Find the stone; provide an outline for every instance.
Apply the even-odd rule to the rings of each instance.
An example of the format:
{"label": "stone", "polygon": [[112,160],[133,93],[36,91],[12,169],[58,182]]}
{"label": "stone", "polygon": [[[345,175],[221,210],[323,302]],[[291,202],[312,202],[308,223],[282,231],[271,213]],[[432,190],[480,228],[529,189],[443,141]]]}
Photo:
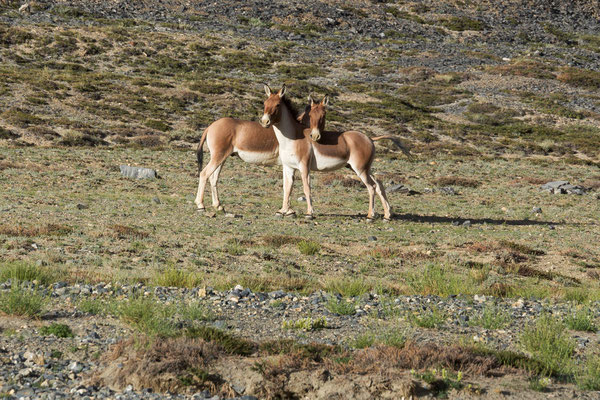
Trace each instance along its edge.
{"label": "stone", "polygon": [[442,194],[451,196],[458,195],[458,192],[452,187],[443,187],[439,188],[439,190]]}
{"label": "stone", "polygon": [[161,204],[161,202],[159,198],[157,197],[153,197],[152,201],[156,204]]}
{"label": "stone", "polygon": [[396,184],[388,187],[386,191],[389,193],[398,192],[403,193],[407,193],[411,190],[409,188],[402,184]]}
{"label": "stone", "polygon": [[69,364],[68,369],[73,372],[76,373],[78,373],[82,371],[83,369],[83,365],[80,363],[76,361],[73,361],[73,362]]}
{"label": "stone", "polygon": [[79,202],[76,206],[77,209],[81,210],[89,208],[87,205],[80,203]]}
{"label": "stone", "polygon": [[467,220],[463,222],[462,226],[466,227],[470,227],[471,225],[471,221],[469,220]]}
{"label": "stone", "polygon": [[540,190],[555,194],[567,194],[582,195],[587,191],[584,187],[577,185],[573,185],[566,181],[552,181],[540,186]]}
{"label": "stone", "polygon": [[539,207],[533,207],[532,209],[532,213],[538,214],[542,213],[542,209]]}
{"label": "stone", "polygon": [[30,13],[31,11],[31,7],[29,3],[24,3],[19,7],[18,12],[22,14],[26,13]]}
{"label": "stone", "polygon": [[370,236],[366,239],[369,241],[377,241],[377,237],[375,236]]}
{"label": "stone", "polygon": [[153,179],[157,178],[157,174],[156,170],[148,168],[140,167],[134,167],[126,165],[120,165],[120,169],[121,173],[124,177],[130,178],[141,179]]}

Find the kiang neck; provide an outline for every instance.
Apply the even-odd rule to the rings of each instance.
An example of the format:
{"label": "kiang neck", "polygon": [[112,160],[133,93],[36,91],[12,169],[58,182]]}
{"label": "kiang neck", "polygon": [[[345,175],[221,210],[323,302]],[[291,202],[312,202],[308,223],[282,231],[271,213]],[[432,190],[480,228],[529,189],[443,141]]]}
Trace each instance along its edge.
{"label": "kiang neck", "polygon": [[282,104],[281,117],[278,123],[274,123],[273,127],[279,142],[283,142],[296,139],[297,133],[298,122],[294,119],[291,112],[285,104]]}

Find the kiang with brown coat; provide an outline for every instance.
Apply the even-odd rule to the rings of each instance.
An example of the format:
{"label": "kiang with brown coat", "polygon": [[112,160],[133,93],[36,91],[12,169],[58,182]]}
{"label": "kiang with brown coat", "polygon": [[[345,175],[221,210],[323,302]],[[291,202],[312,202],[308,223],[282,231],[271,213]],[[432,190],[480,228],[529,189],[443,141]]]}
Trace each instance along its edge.
{"label": "kiang with brown coat", "polygon": [[374,204],[375,192],[379,196],[384,210],[383,221],[389,221],[391,217],[391,208],[387,199],[383,185],[372,176],[371,169],[375,154],[374,140],[393,139],[389,136],[382,136],[371,138],[357,131],[335,132],[324,131],[325,109],[328,101],[327,97],[317,104],[311,100],[311,107],[309,112],[310,124],[308,129],[296,120],[296,112],[285,95],[286,90],[285,85],[277,92],[273,92],[269,86],[265,84],[265,91],[267,98],[264,103],[264,112],[260,122],[264,128],[273,128],[279,149],[279,158],[283,168],[283,185],[284,189],[283,206],[277,213],[284,216],[295,214],[290,207],[290,196],[293,183],[295,169],[300,171],[307,204],[306,218],[312,219],[314,211],[312,206],[310,190],[310,171],[329,171],[339,169],[348,165],[352,168],[367,188],[369,196],[369,209],[366,218],[371,221],[374,217]]}

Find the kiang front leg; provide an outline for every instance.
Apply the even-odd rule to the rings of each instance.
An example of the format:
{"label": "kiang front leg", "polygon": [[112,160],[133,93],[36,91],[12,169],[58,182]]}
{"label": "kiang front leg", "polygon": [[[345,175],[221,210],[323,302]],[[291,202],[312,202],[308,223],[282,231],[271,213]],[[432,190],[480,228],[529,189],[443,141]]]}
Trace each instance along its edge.
{"label": "kiang front leg", "polygon": [[288,216],[296,214],[290,207],[290,198],[294,180],[294,176],[295,170],[291,167],[283,165],[283,201],[282,208],[276,214],[283,216]]}

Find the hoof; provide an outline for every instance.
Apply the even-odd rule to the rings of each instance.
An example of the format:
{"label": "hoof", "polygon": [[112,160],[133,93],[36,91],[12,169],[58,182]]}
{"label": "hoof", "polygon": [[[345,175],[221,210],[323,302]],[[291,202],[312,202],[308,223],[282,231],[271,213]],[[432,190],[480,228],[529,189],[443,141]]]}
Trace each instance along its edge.
{"label": "hoof", "polygon": [[313,214],[305,214],[304,217],[307,220],[314,220],[315,218]]}
{"label": "hoof", "polygon": [[288,211],[284,213],[280,211],[277,211],[275,215],[276,218],[291,217],[295,217],[296,215],[295,211],[291,210],[288,210]]}
{"label": "hoof", "polygon": [[382,220],[383,223],[387,223],[391,222],[391,220],[388,216],[388,218],[384,217]]}
{"label": "hoof", "polygon": [[367,217],[366,220],[367,224],[368,222],[369,224],[374,222],[374,219],[371,217]]}
{"label": "hoof", "polygon": [[206,211],[207,210],[203,207],[198,207],[197,210],[199,213],[205,213]]}
{"label": "hoof", "polygon": [[224,207],[223,206],[219,206],[215,208],[217,209],[215,210],[220,211],[225,211]]}

